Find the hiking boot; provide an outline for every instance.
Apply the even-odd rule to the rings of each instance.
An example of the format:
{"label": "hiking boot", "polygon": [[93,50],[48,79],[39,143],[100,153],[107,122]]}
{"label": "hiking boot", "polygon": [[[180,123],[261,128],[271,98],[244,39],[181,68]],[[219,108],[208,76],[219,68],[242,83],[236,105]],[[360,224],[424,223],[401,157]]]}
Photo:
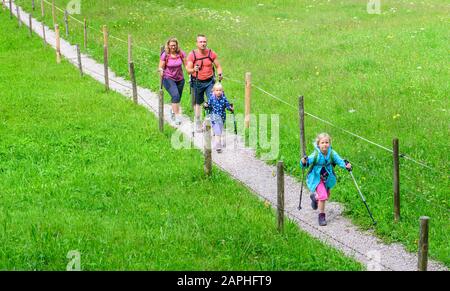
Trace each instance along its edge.
{"label": "hiking boot", "polygon": [[222,153],[222,149],[221,148],[217,148],[216,151],[218,153]]}
{"label": "hiking boot", "polygon": [[311,206],[313,210],[317,210],[318,208],[318,203],[315,197],[315,194],[311,194],[310,196],[311,202]]}
{"label": "hiking boot", "polygon": [[326,220],[326,216],[325,213],[319,213],[318,220],[320,226],[326,226],[327,224]]}

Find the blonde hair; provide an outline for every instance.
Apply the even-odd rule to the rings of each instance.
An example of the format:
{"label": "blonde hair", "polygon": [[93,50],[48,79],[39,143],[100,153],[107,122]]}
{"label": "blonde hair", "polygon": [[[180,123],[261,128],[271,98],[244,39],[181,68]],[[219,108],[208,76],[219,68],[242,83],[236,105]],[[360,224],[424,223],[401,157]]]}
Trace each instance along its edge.
{"label": "blonde hair", "polygon": [[323,132],[323,133],[318,134],[315,140],[316,145],[318,145],[321,139],[326,138],[328,139],[330,144],[331,144],[332,139],[330,135],[327,133]]}
{"label": "blonde hair", "polygon": [[170,51],[169,43],[171,42],[175,42],[176,44],[176,53],[179,54],[180,52],[179,44],[177,39],[174,37],[172,37],[168,39],[165,45],[165,48],[164,48],[166,55],[169,55]]}
{"label": "blonde hair", "polygon": [[212,90],[219,89],[223,91],[223,87],[221,83],[220,82],[216,82],[213,87]]}

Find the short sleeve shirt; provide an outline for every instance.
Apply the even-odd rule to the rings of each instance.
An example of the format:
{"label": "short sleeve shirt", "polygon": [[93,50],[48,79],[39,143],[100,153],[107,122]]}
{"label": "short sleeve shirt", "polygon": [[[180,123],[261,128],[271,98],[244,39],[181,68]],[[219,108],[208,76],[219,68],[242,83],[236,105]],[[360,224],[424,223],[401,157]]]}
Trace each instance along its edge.
{"label": "short sleeve shirt", "polygon": [[[213,62],[217,59],[217,55],[214,51],[208,49],[206,51],[205,49],[205,54],[201,54],[198,50],[191,51],[188,56],[188,61],[189,61],[193,62],[194,68],[197,64],[200,68],[200,69],[197,76],[197,72],[193,72],[193,77],[196,77],[200,80],[206,80],[212,77],[213,77],[214,73],[213,68]],[[208,55],[210,51],[212,52],[210,53],[211,60],[208,56]],[[194,51],[196,60],[194,63]]]}
{"label": "short sleeve shirt", "polygon": [[[180,51],[180,53],[176,55],[176,57],[169,56],[167,59],[166,68],[165,68],[163,77],[167,79],[171,79],[175,81],[180,81],[184,79],[182,68],[183,63],[183,59],[185,59],[186,55],[184,51]],[[166,54],[164,51],[160,58],[160,60],[166,62]]]}

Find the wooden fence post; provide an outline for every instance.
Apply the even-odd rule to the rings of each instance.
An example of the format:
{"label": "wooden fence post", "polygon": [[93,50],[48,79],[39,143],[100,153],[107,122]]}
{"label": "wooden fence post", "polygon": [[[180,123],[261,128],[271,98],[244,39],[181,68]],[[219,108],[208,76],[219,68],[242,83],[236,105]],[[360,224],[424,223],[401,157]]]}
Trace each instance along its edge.
{"label": "wooden fence post", "polygon": [[134,103],[138,104],[137,84],[136,86],[135,70],[134,63],[130,61],[129,66],[130,78],[132,83],[132,87],[133,99]]}
{"label": "wooden fence post", "polygon": [[32,16],[30,12],[29,17],[29,26],[30,36],[31,38],[33,34],[32,23]]}
{"label": "wooden fence post", "polygon": [[87,47],[87,22],[85,17],[84,20],[84,34],[83,32],[84,38],[84,48],[86,51]]}
{"label": "wooden fence post", "polygon": [[159,111],[158,109],[159,115],[159,129],[162,133],[164,129],[164,94],[162,89],[160,86],[159,95]]}
{"label": "wooden fence post", "polygon": [[41,16],[44,17],[45,15],[45,13],[44,0],[41,0]]}
{"label": "wooden fence post", "polygon": [[35,11],[35,0],[32,0],[32,10]]}
{"label": "wooden fence post", "polygon": [[104,49],[104,68],[105,86],[107,92],[109,89],[109,81],[108,62],[108,34],[106,25],[104,25],[103,28]]}
{"label": "wooden fence post", "polygon": [[9,0],[9,5],[10,15],[10,19],[14,18],[13,17],[12,6],[12,0]]}
{"label": "wooden fence post", "polygon": [[251,101],[251,73],[249,72],[248,71],[245,75],[245,118],[244,122],[245,124],[245,128],[249,128],[250,123]]}
{"label": "wooden fence post", "polygon": [[129,33],[128,38],[128,63],[129,63],[133,62],[132,57],[132,37]]}
{"label": "wooden fence post", "polygon": [[56,58],[58,65],[61,61],[60,44],[60,34],[59,25],[57,24],[55,24],[56,43]]}
{"label": "wooden fence post", "polygon": [[[300,141],[299,139],[300,145],[300,149],[299,153],[300,157],[300,161],[305,155],[306,157],[306,145],[305,138],[304,117],[304,98],[303,96],[299,96],[299,110],[298,108],[299,115],[299,119]],[[302,204],[303,186],[304,169],[302,169],[302,176],[299,200],[298,210],[302,210],[301,202]]]}
{"label": "wooden fence post", "polygon": [[278,161],[277,166],[277,201],[278,231],[282,233],[284,230],[284,203],[285,205],[284,196],[284,168],[283,161]]}
{"label": "wooden fence post", "polygon": [[79,69],[80,71],[80,75],[83,76],[83,72],[82,67],[81,56],[80,47],[77,43],[76,45],[77,55]]}
{"label": "wooden fence post", "polygon": [[300,96],[299,99],[299,110],[300,134],[300,138],[301,154],[300,159],[306,156],[306,144],[305,139],[304,116],[304,96]]}
{"label": "wooden fence post", "polygon": [[418,271],[427,271],[428,255],[428,238],[429,226],[428,228],[429,217],[425,216],[421,216],[423,217],[420,217],[420,233],[418,251]]}
{"label": "wooden fence post", "polygon": [[64,12],[65,31],[66,38],[67,37],[69,36],[69,30],[68,17],[68,13],[66,9]]}
{"label": "wooden fence post", "polygon": [[52,0],[52,17],[53,23],[55,26],[56,22],[56,18],[55,5],[54,0]]}
{"label": "wooden fence post", "polygon": [[211,123],[209,118],[206,118],[204,122],[205,122],[204,143],[204,169],[206,176],[210,176],[212,172],[212,155],[211,134]]}
{"label": "wooden fence post", "polygon": [[397,223],[400,219],[400,187],[399,166],[399,141],[396,137],[393,140],[393,162],[394,166],[393,179],[394,201],[394,218]]}

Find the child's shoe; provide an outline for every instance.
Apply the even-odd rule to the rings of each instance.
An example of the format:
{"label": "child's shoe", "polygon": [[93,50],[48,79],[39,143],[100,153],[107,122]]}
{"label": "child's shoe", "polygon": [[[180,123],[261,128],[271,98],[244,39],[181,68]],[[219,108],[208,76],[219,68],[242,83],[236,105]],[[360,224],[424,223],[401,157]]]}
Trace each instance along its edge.
{"label": "child's shoe", "polygon": [[320,227],[321,226],[326,226],[327,224],[326,220],[326,216],[325,213],[319,213],[318,219]]}
{"label": "child's shoe", "polygon": [[313,210],[317,210],[318,208],[318,203],[315,197],[315,194],[311,194],[310,196],[311,202],[311,206]]}

